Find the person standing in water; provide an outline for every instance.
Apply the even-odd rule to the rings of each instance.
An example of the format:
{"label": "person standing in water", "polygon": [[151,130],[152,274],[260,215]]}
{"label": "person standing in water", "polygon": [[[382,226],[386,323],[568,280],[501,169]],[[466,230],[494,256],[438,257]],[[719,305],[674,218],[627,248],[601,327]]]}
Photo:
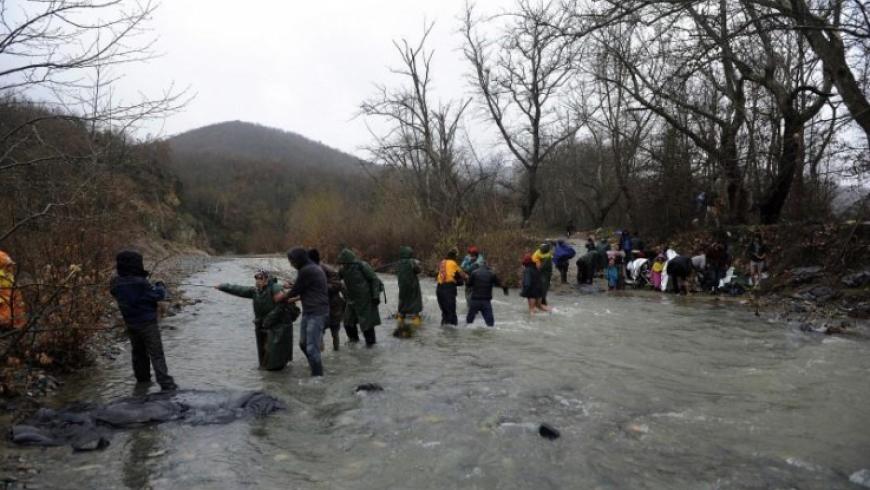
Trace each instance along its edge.
{"label": "person standing in water", "polygon": [[329,317],[327,327],[330,332],[334,351],[340,350],[340,334],[341,324],[345,311],[345,300],[342,294],[342,283],[337,271],[333,268],[325,264],[322,264],[318,249],[310,249],[308,252],[311,261],[320,266],[326,276],[330,309]]}
{"label": "person standing in water", "polygon": [[[467,277],[485,262],[484,256],[480,253],[479,249],[474,245],[470,245],[467,250],[468,254],[463,259],[460,265],[460,267]],[[465,292],[466,303],[469,304],[471,291],[466,283]]]}
{"label": "person standing in water", "polygon": [[393,335],[397,337],[409,337],[412,332],[412,327],[419,327],[422,321],[420,314],[423,309],[422,296],[418,276],[422,269],[419,261],[413,257],[413,250],[407,246],[402,246],[400,250],[400,259],[396,266],[396,270],[399,292],[397,318],[397,327]]}
{"label": "person standing in water", "polygon": [[163,391],[172,391],[177,389],[177,385],[169,374],[164,354],[161,335],[158,323],[158,302],[166,299],[166,290],[164,284],[158,281],[152,285],[148,280],[149,272],[144,269],[143,256],[136,251],[121,251],[116,257],[116,267],[117,275],[110,281],[110,293],[116,300],[123,317],[131,344],[132,364],[135,377],[138,383],[150,383],[152,367],[157,381]]}
{"label": "person standing in water", "polygon": [[374,271],[368,263],[358,259],[350,249],[345,249],[338,255],[338,261],[340,265],[339,275],[345,285],[345,296],[347,303],[344,321],[346,333],[352,343],[360,341],[357,326],[362,330],[366,346],[370,348],[376,344],[376,327],[382,323],[379,312],[380,298],[384,286]]}
{"label": "person standing in water", "polygon": [[562,239],[557,240],[555,250],[553,256],[553,261],[556,267],[560,271],[561,284],[567,284],[567,278],[570,261],[576,254],[575,249],[566,241]]}
{"label": "person standing in water", "polygon": [[323,376],[323,369],[320,351],[322,343],[323,330],[329,319],[330,309],[326,276],[322,268],[310,260],[308,251],[300,247],[295,247],[288,252],[287,256],[290,263],[297,271],[297,277],[290,290],[283,293],[285,300],[291,303],[299,301],[302,305],[302,317],[300,323],[300,347],[306,355],[311,371],[311,375],[315,377]]}
{"label": "person standing in water", "polygon": [[467,282],[467,286],[471,291],[469,306],[469,310],[466,317],[466,323],[470,325],[473,323],[478,312],[482,314],[485,324],[489,327],[494,327],[494,317],[491,303],[492,297],[492,291],[495,286],[502,287],[504,294],[508,296],[508,289],[502,285],[500,278],[483,262],[475,271],[470,274]]}
{"label": "person standing in water", "polygon": [[457,249],[451,249],[443,260],[439,263],[437,279],[436,294],[441,314],[441,325],[458,325],[458,318],[456,312],[456,298],[458,289],[458,281],[463,282],[467,277],[456,261],[458,254]]}
{"label": "person standing in water", "polygon": [[300,315],[297,306],[284,303],[283,287],[264,270],[259,270],[254,274],[255,287],[224,283],[214,287],[219,291],[243,298],[251,299],[254,313],[254,329],[259,368],[267,370],[281,370],[292,359],[293,341],[293,321]]}
{"label": "person standing in water", "polygon": [[527,299],[530,315],[538,311],[546,312],[550,310],[542,303],[542,286],[541,271],[535,263],[531,254],[525,254],[522,259],[523,270],[521,296]]}
{"label": "person standing in water", "polygon": [[550,288],[553,266],[553,255],[550,243],[544,241],[531,257],[533,261],[540,271],[541,283],[541,305],[547,305],[547,294]]}

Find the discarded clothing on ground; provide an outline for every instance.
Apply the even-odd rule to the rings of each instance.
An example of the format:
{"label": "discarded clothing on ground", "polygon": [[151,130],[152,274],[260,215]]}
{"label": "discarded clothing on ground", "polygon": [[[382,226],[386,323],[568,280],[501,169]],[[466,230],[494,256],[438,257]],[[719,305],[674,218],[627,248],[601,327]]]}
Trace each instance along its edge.
{"label": "discarded clothing on ground", "polygon": [[27,420],[12,427],[10,432],[11,440],[18,445],[54,446],[69,445],[76,451],[103,449],[108,446],[112,431],[172,421],[176,421],[193,425],[226,424],[238,419],[250,417],[261,417],[287,408],[283,402],[260,391],[231,392],[185,390],[173,392],[163,392],[137,397],[122,398],[105,404],[80,403],[58,410],[42,408]]}

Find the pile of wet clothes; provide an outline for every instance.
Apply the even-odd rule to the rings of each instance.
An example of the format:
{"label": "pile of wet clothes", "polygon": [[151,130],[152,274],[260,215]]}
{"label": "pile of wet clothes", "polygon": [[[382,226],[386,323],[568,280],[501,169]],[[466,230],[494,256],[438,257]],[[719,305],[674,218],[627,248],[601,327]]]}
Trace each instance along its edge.
{"label": "pile of wet clothes", "polygon": [[42,408],[24,422],[11,426],[10,437],[13,443],[24,445],[47,446],[69,445],[76,451],[100,450],[108,446],[113,431],[168,422],[179,422],[192,425],[226,424],[239,419],[251,417],[262,417],[287,408],[282,401],[260,391],[248,391],[244,392],[183,390],[172,392],[161,392],[143,396],[118,399],[105,404],[79,403],[57,410]]}

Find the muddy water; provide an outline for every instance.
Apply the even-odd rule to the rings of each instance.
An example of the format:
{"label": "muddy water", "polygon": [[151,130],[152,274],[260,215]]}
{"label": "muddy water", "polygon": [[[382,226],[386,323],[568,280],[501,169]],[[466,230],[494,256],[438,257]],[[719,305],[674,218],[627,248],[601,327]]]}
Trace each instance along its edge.
{"label": "muddy water", "polygon": [[[400,341],[389,336],[391,321],[379,328],[376,349],[350,346],[324,354],[325,378],[312,380],[298,347],[291,367],[279,373],[257,371],[249,302],[206,288],[188,287],[187,294],[203,301],[165,322],[164,338],[170,370],[182,387],[204,389],[263,389],[287,401],[290,410],[270,417],[222,426],[193,427],[168,424],[117,434],[107,451],[73,455],[68,448],[32,449],[2,448],[0,452],[22,454],[40,470],[31,482],[45,488],[664,488],[852,488],[848,475],[870,466],[870,357],[866,340],[812,336],[756,318],[748,312],[680,298],[553,294],[554,313],[529,319],[516,292],[495,299],[496,328],[440,328],[433,283],[424,282],[426,323],[417,338]],[[60,397],[103,400],[131,394],[134,387],[127,353],[98,373],[68,383]],[[187,280],[192,283],[250,282],[255,268],[289,269],[283,259],[240,259],[217,263]],[[562,438],[549,442],[536,433],[541,421],[560,429]],[[394,278],[384,276],[390,301],[380,309],[385,318],[397,298]],[[367,382],[383,384],[384,393],[355,395],[354,386]]]}

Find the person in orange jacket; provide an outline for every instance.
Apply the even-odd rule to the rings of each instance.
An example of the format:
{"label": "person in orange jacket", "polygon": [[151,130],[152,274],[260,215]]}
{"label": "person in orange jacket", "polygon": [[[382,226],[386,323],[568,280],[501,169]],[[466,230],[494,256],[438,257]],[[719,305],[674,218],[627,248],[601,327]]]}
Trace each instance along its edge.
{"label": "person in orange jacket", "polygon": [[26,305],[20,292],[16,289],[15,270],[15,263],[9,255],[0,249],[0,327],[5,328],[23,328],[27,323],[27,314]]}

